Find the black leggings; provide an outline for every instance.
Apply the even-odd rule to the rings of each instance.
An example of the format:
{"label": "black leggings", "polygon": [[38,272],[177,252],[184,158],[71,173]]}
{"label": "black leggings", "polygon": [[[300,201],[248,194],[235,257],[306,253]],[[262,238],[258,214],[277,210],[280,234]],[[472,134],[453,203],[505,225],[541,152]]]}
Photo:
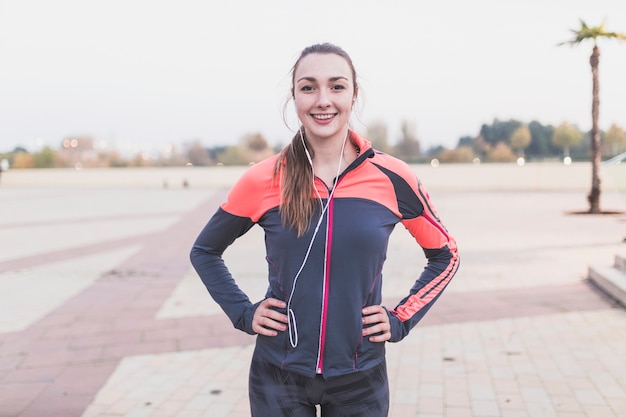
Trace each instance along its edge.
{"label": "black leggings", "polygon": [[320,374],[312,378],[285,371],[274,365],[253,359],[250,369],[249,384],[249,393],[252,417],[316,417],[316,405],[320,405],[322,417],[384,417],[388,416],[389,400],[389,388],[385,361],[371,369],[346,375],[324,379]]}

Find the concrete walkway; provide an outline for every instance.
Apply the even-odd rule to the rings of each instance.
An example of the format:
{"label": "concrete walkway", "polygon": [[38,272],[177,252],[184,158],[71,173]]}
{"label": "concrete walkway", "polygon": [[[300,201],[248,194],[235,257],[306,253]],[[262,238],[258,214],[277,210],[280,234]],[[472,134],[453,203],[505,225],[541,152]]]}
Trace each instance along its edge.
{"label": "concrete walkway", "polygon": [[[173,183],[166,189],[155,187],[0,187],[0,397],[0,417],[241,417],[249,415],[246,389],[248,369],[254,338],[235,330],[213,302],[189,265],[188,251],[197,234],[225,196],[224,188],[192,186],[187,190]],[[585,279],[590,264],[611,265],[615,254],[625,252],[626,216],[586,216],[566,214],[584,208],[584,193],[547,191],[429,188],[443,221],[460,245],[462,268],[440,301],[404,342],[387,345],[393,417],[582,416],[626,416],[626,312],[598,292]],[[423,255],[401,226],[393,233],[385,275],[384,302],[392,307],[405,293],[424,264]],[[255,227],[224,255],[238,281],[254,300],[264,294],[265,268],[261,230]],[[605,207],[623,208],[623,200],[616,192],[603,195]]]}

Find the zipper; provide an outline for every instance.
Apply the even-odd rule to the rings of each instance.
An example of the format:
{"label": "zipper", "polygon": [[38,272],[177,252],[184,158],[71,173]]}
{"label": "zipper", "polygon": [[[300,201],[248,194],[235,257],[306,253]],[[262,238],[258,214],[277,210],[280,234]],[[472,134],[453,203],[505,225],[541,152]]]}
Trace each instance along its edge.
{"label": "zipper", "polygon": [[356,168],[355,162],[359,160],[359,166],[361,162],[359,158],[371,157],[373,152],[370,147],[367,153],[361,155],[339,175],[336,177],[333,188],[329,188],[325,182],[320,177],[314,177],[324,185],[330,200],[328,208],[326,212],[327,219],[326,224],[325,253],[324,258],[324,274],[321,315],[320,318],[320,334],[318,344],[318,354],[316,364],[316,374],[323,374],[323,370],[324,352],[326,336],[326,328],[328,307],[330,276],[330,263],[332,240],[332,235],[334,196],[333,190],[337,187],[342,178],[349,172]]}
{"label": "zipper", "polygon": [[[328,209],[326,212],[326,229],[324,249],[325,250],[324,259],[324,271],[322,293],[322,301],[320,321],[320,334],[318,344],[318,353],[316,365],[316,374],[323,374],[323,368],[324,354],[326,335],[327,320],[329,293],[330,277],[330,258],[332,246],[332,234],[334,199],[334,195],[331,195],[331,190],[327,188],[330,199]],[[338,181],[336,181],[334,187],[337,187]]]}

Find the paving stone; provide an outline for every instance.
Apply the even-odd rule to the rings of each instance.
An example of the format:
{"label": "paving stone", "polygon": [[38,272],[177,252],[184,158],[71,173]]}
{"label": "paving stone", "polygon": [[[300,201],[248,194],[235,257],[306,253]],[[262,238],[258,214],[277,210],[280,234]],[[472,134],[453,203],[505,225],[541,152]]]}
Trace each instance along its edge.
{"label": "paving stone", "polygon": [[[10,209],[10,195],[18,190],[4,189],[0,195],[0,212],[11,210],[12,219],[1,216],[0,230],[16,236],[29,231],[40,237],[36,246],[0,244],[0,305],[11,306],[6,326],[0,323],[0,401],[2,412],[12,417],[176,417],[235,417],[248,415],[247,374],[254,338],[237,331],[210,299],[189,265],[188,250],[196,235],[224,196],[224,190],[192,189],[169,195],[160,190],[19,190],[20,195],[39,200],[40,211]],[[574,193],[484,191],[442,192],[435,197],[440,214],[459,242],[464,264],[448,290],[417,328],[401,343],[388,345],[388,364],[392,402],[390,417],[419,416],[595,416],[610,417],[625,414],[626,381],[626,313],[585,281],[584,276],[588,264],[611,263],[616,252],[622,247],[623,223],[619,218],[564,216],[582,197]],[[423,265],[408,233],[393,233],[384,284],[384,302],[390,306],[402,297]],[[261,228],[253,228],[225,257],[247,291],[257,299],[264,294],[264,263]],[[7,297],[25,300],[36,282],[42,293],[22,304]],[[54,236],[73,237],[85,231],[90,235],[58,243]],[[235,262],[242,254],[259,262]]]}

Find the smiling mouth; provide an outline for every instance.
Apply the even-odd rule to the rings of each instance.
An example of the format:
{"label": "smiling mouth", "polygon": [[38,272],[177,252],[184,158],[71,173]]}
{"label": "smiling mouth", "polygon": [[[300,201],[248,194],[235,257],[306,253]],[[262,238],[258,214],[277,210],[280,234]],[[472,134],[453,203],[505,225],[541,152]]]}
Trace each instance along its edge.
{"label": "smiling mouth", "polygon": [[337,114],[335,113],[333,114],[314,114],[310,115],[315,119],[320,120],[327,120],[332,118]]}

